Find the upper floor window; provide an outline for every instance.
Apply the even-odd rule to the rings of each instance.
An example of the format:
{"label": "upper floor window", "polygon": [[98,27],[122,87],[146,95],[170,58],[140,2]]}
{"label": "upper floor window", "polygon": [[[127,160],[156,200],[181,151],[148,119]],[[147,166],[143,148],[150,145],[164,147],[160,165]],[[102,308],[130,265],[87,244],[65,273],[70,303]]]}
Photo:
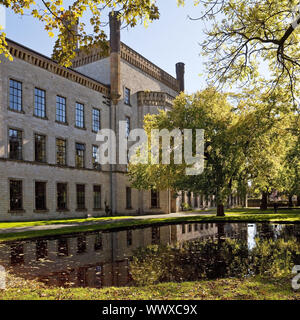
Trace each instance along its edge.
{"label": "upper floor window", "polygon": [[66,98],[59,96],[57,96],[56,99],[56,121],[64,123],[66,123]]}
{"label": "upper floor window", "polygon": [[40,162],[46,162],[46,136],[37,134],[35,134],[35,161]]}
{"label": "upper floor window", "polygon": [[75,160],[75,164],[77,168],[84,168],[85,158],[85,145],[80,143],[76,143],[75,146],[76,151]]}
{"label": "upper floor window", "polygon": [[56,161],[58,165],[63,165],[63,166],[67,164],[67,155],[66,140],[57,138],[59,139],[56,139]]}
{"label": "upper floor window", "polygon": [[22,83],[18,81],[10,79],[9,84],[9,107],[11,110],[18,111],[22,111]]}
{"label": "upper floor window", "polygon": [[76,127],[80,128],[84,128],[85,127],[84,118],[84,105],[80,103],[76,103],[75,121],[75,123]]}
{"label": "upper floor window", "polygon": [[43,90],[36,88],[35,89],[35,102],[34,111],[34,115],[41,118],[45,118],[46,116],[46,92]]}
{"label": "upper floor window", "polygon": [[9,129],[9,157],[10,159],[21,160],[22,158],[22,131],[13,129]]}
{"label": "upper floor window", "polygon": [[92,112],[92,129],[94,132],[98,132],[101,128],[101,121],[100,110],[94,108]]}
{"label": "upper floor window", "polygon": [[130,105],[130,96],[131,92],[130,94],[130,89],[129,89],[125,87],[124,92],[124,102],[126,105]]}
{"label": "upper floor window", "polygon": [[99,161],[98,153],[99,147],[95,145],[93,145],[92,148],[92,156],[93,168],[96,169],[100,170],[101,168]]}

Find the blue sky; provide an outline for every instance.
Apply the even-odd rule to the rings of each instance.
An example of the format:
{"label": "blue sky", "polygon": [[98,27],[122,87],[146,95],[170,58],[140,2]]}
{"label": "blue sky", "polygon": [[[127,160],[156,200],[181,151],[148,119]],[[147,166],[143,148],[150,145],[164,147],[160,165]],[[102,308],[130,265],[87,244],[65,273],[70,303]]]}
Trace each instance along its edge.
{"label": "blue sky", "polygon": [[[187,18],[188,15],[196,17],[201,15],[201,7],[193,7],[193,1],[189,0],[184,7],[177,7],[176,0],[158,0],[161,15],[160,20],[154,22],[146,28],[142,25],[139,25],[134,28],[123,29],[121,35],[121,40],[166,71],[175,76],[175,64],[183,61],[186,65],[186,90],[190,93],[205,88],[205,70],[203,64],[204,60],[200,53],[200,47],[199,43],[204,40],[204,23],[200,21],[192,21]],[[28,15],[20,17],[7,10],[6,15],[6,30],[7,37],[39,52],[48,56],[50,55],[56,38],[49,38],[47,32],[43,30],[43,26],[40,22]]]}

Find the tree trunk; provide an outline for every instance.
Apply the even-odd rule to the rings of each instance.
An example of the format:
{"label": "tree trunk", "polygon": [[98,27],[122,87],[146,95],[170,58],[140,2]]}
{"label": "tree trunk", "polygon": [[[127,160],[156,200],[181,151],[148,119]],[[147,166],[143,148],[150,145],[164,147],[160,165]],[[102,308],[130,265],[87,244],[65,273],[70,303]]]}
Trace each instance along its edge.
{"label": "tree trunk", "polygon": [[262,210],[267,210],[268,204],[268,194],[267,192],[263,192],[262,194],[262,198],[260,208]]}
{"label": "tree trunk", "polygon": [[225,216],[224,209],[224,205],[222,204],[218,204],[217,207],[217,216]]}
{"label": "tree trunk", "polygon": [[292,200],[293,196],[291,195],[289,195],[288,200],[288,205],[289,207],[293,207],[293,201]]}

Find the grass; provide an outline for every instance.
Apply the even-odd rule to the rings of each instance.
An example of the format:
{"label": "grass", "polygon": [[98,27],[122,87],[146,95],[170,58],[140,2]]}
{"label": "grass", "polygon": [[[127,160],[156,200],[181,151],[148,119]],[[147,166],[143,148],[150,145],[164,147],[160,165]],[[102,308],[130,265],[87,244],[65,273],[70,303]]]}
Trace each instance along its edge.
{"label": "grass", "polygon": [[[70,224],[78,223],[77,227],[73,225],[56,229],[34,230],[30,230],[22,232],[0,233],[0,241],[16,240],[21,239],[26,239],[36,237],[57,235],[66,234],[70,234],[78,232],[90,232],[100,230],[120,229],[130,227],[139,227],[153,225],[155,224],[160,225],[174,223],[184,223],[201,222],[205,223],[224,222],[242,222],[249,223],[262,222],[285,223],[300,223],[300,209],[290,210],[282,210],[275,214],[272,210],[261,211],[258,209],[232,209],[226,211],[225,217],[217,217],[213,211],[211,215],[199,215],[199,212],[195,211],[195,216],[157,218],[133,219],[133,217],[127,216],[94,218],[46,221],[22,222],[10,222],[0,223],[0,231],[7,228],[45,226],[49,225]],[[91,222],[92,224],[86,225],[85,222]]]}
{"label": "grass", "polygon": [[48,288],[43,285],[33,281],[28,281],[18,278],[12,280],[10,275],[7,289],[0,291],[0,300],[102,300],[152,300],[156,299],[163,300],[197,300],[195,299],[204,300],[300,300],[300,291],[293,291],[291,287],[291,281],[287,278],[271,278],[253,277],[242,279],[232,278],[212,280],[206,280],[194,282],[172,283],[165,283],[141,287],[120,287],[122,288],[110,287],[101,289],[85,288]]}

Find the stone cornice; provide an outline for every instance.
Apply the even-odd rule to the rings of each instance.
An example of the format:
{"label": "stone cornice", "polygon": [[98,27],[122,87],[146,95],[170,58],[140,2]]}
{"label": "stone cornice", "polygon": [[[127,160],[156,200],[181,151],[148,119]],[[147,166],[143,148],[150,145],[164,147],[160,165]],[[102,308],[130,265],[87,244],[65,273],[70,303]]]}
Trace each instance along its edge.
{"label": "stone cornice", "polygon": [[164,92],[143,91],[139,91],[138,93],[137,91],[137,96],[138,106],[156,106],[167,107],[171,107],[173,104],[174,97]]}
{"label": "stone cornice", "polygon": [[[121,41],[121,58],[130,64],[134,66],[172,89],[177,92],[180,92],[178,80],[157,66],[137,52],[129,47]],[[78,52],[78,56],[73,60],[73,67],[75,68],[97,61],[108,57],[110,54],[105,54],[98,48],[93,47],[89,53],[82,50]]]}
{"label": "stone cornice", "polygon": [[53,60],[41,54],[19,44],[11,40],[6,39],[8,46],[9,51],[12,56],[19,59],[48,71],[55,74],[77,83],[91,89],[99,92],[106,96],[109,96],[110,92],[109,86],[107,86],[72,69],[63,67]]}

